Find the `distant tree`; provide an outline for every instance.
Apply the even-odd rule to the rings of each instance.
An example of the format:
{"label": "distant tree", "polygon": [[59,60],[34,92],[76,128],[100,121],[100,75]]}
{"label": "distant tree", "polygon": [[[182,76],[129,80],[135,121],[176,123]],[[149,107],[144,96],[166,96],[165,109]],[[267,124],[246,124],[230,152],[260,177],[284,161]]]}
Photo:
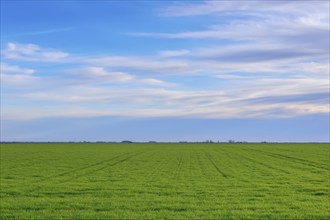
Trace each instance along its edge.
{"label": "distant tree", "polygon": [[132,143],[134,142],[127,140],[125,140],[120,143]]}

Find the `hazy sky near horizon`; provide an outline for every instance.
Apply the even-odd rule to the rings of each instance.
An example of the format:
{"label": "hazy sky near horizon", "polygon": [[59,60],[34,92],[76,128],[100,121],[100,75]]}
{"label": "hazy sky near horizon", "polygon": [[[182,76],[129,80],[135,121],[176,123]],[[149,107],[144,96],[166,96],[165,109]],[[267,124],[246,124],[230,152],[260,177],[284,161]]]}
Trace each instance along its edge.
{"label": "hazy sky near horizon", "polygon": [[240,1],[1,1],[1,141],[49,141],[90,140],[119,141],[125,139],[136,141],[158,140],[163,141],[202,141],[208,139],[225,141],[229,139],[253,141],[329,141],[329,1]]}

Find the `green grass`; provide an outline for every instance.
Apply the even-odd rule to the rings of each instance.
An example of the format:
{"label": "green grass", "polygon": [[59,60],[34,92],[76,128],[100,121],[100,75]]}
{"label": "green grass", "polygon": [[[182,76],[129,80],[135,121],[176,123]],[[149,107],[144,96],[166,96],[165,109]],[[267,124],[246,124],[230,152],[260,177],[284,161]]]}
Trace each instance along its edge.
{"label": "green grass", "polygon": [[92,144],[1,144],[1,219],[282,219],[329,219],[329,186],[329,168],[330,164],[328,144]]}

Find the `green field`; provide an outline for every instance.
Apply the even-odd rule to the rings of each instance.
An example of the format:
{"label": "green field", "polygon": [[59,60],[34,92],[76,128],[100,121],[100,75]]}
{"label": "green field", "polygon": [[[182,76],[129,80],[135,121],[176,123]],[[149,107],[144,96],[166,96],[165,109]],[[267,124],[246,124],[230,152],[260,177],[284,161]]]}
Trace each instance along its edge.
{"label": "green field", "polygon": [[48,144],[40,143],[38,144],[1,144],[1,219],[282,219],[330,219],[329,206],[330,169],[329,144],[118,144],[94,143]]}

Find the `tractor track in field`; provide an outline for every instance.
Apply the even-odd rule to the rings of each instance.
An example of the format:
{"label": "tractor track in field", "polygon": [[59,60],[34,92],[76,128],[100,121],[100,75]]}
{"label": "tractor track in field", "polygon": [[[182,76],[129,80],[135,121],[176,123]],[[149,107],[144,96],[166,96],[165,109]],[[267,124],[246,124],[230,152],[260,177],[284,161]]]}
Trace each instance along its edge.
{"label": "tractor track in field", "polygon": [[[59,174],[46,177],[35,182],[33,184],[41,183],[48,180],[55,179],[59,177],[65,177],[65,176],[90,169],[94,170],[88,172],[84,172],[84,173],[73,177],[67,180],[57,182],[60,184],[65,183],[78,178],[89,174],[105,168],[107,167],[116,165],[130,159],[131,158],[136,156],[140,154],[144,152],[136,153],[132,155],[120,160],[102,167],[103,168],[93,169],[94,168],[95,168],[100,165],[107,163],[108,163],[130,153],[124,153],[108,159],[100,161],[96,163],[91,164],[77,168],[69,170],[70,171],[63,172]],[[32,188],[26,192],[33,192],[41,188],[41,186],[37,186],[33,188]]]}
{"label": "tractor track in field", "polygon": [[[147,179],[152,179],[155,175],[159,173],[166,168],[167,165],[168,167],[168,160],[164,159],[164,156],[162,156],[160,160],[157,160],[156,166],[153,166],[154,169],[149,172],[146,176]],[[156,155],[159,154],[158,151]],[[173,175],[174,177],[174,174]]]}
{"label": "tractor track in field", "polygon": [[211,163],[220,175],[226,178],[228,178],[228,175],[221,170],[216,164],[213,160],[211,156],[207,153],[205,152],[206,157],[208,158]]}
{"label": "tractor track in field", "polygon": [[[141,175],[145,176],[143,177],[145,178],[149,178],[153,172],[150,171],[149,166],[148,167],[150,160],[146,161],[148,162],[144,162],[144,165],[148,165],[146,166],[142,167],[147,170],[147,172]],[[154,149],[153,151],[149,157],[152,158],[156,157],[154,156],[157,155],[157,151],[156,153]],[[159,165],[157,162],[157,167],[158,169]],[[155,167],[154,165],[153,168]]]}
{"label": "tractor track in field", "polygon": [[[85,172],[81,174],[75,176],[66,180],[60,182],[60,184],[69,182],[75,179],[77,179],[81,177],[86,176],[95,172],[106,169],[106,168],[116,166],[114,165],[120,164],[131,159],[132,158],[146,152],[138,152],[134,154],[124,158],[112,163],[107,163],[108,162],[113,160],[111,160],[107,161],[105,165],[96,169],[89,170],[88,172]],[[103,164],[105,163],[100,163]]]}
{"label": "tractor track in field", "polygon": [[198,164],[199,168],[200,167],[202,173],[205,177],[208,176],[206,170],[208,169],[205,169],[205,165],[204,167],[202,160],[201,161],[201,157],[199,153],[197,156]]}
{"label": "tractor track in field", "polygon": [[[261,162],[258,160],[248,157],[245,155],[244,154],[235,152],[235,154],[242,158],[246,159],[246,160],[256,164],[258,164],[269,169],[276,170],[287,174],[292,175],[292,173],[287,171],[287,170],[282,169],[271,165],[270,164]],[[226,152],[228,152],[227,150]],[[232,151],[231,153],[233,153]]]}
{"label": "tractor track in field", "polygon": [[79,172],[84,170],[89,169],[102,164],[116,159],[121,157],[122,156],[129,154],[130,153],[124,153],[111,158],[94,163],[87,165],[72,169],[68,171],[63,172],[59,174],[49,176],[41,179],[33,183],[37,183],[52,179],[54,178],[61,177],[74,173]]}
{"label": "tractor track in field", "polygon": [[[276,153],[268,152],[260,150],[254,149],[248,149],[255,151],[260,152],[269,156],[280,159],[287,161],[289,161],[293,163],[300,164],[311,167],[320,169],[324,169],[328,170],[329,168],[329,166],[324,164],[320,164],[310,161],[295,157],[284,155]],[[326,166],[328,167],[323,167],[323,165]],[[322,166],[317,166],[320,165]]]}
{"label": "tractor track in field", "polygon": [[182,168],[183,161],[183,157],[181,154],[178,160],[178,165],[176,170],[175,171],[174,178],[177,182],[178,181],[180,174],[180,172]]}
{"label": "tractor track in field", "polygon": [[266,163],[263,163],[257,160],[253,159],[249,157],[244,156],[240,154],[240,157],[242,157],[247,160],[253,163],[261,165],[267,168],[272,170],[276,170],[287,174],[292,175],[292,173],[280,168],[273,166],[270,165]]}
{"label": "tractor track in field", "polygon": [[152,167],[155,169],[151,170],[150,171],[146,176],[146,179],[152,179],[155,175],[157,173],[161,170],[162,170],[162,169],[166,163],[161,163],[162,160],[158,161],[157,160],[157,165]]}

